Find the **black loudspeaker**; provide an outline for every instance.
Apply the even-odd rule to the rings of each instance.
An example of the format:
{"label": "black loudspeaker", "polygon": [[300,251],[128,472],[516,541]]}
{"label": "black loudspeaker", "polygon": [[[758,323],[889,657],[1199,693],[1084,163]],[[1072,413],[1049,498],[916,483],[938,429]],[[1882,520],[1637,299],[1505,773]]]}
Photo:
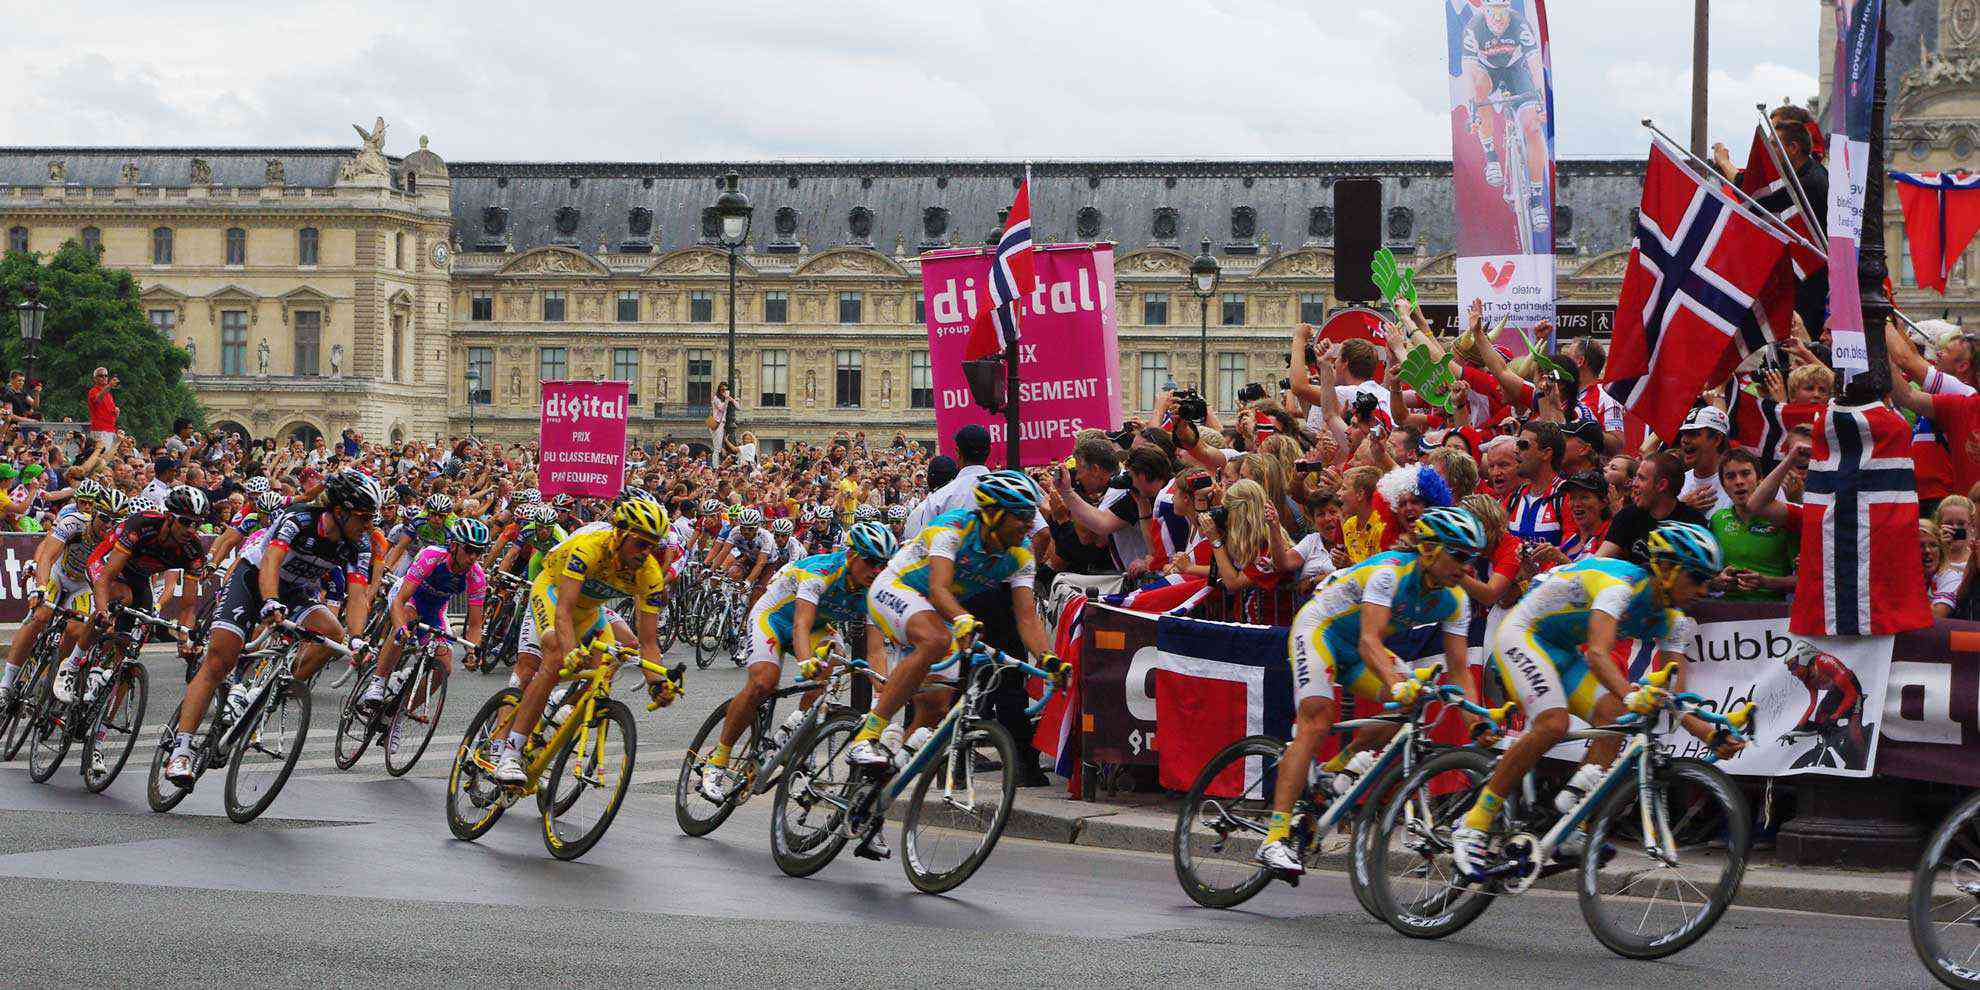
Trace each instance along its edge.
{"label": "black loudspeaker", "polygon": [[1335,296],[1347,302],[1377,302],[1380,294],[1372,279],[1372,260],[1381,243],[1382,184],[1376,178],[1349,178],[1337,180],[1333,186],[1333,205],[1336,221],[1334,244]]}

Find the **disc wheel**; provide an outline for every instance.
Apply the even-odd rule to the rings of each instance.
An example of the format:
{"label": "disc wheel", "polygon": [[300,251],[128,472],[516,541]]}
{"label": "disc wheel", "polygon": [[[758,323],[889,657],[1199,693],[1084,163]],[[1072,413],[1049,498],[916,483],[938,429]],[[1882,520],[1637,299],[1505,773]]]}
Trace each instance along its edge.
{"label": "disc wheel", "polygon": [[869,777],[844,759],[862,722],[857,716],[848,715],[821,722],[790,743],[794,753],[777,783],[770,822],[772,859],[788,876],[805,877],[817,873],[838,855],[850,838],[845,825],[846,816]]}
{"label": "disc wheel", "polygon": [[1610,950],[1630,959],[1660,959],[1687,948],[1711,930],[1738,894],[1750,846],[1750,818],[1743,796],[1724,771],[1701,761],[1675,758],[1651,774],[1651,811],[1662,837],[1655,840],[1676,865],[1648,852],[1636,776],[1621,783],[1587,827],[1590,852],[1614,848],[1617,854],[1605,864],[1599,854],[1586,857],[1581,870],[1580,906],[1592,933]]}
{"label": "disc wheel", "polygon": [[909,880],[922,892],[942,893],[960,886],[989,858],[1007,822],[1017,791],[1016,748],[1007,730],[995,722],[980,722],[967,726],[943,751],[937,752],[915,783],[902,824],[902,863]]}
{"label": "disc wheel", "polygon": [[1494,896],[1462,880],[1452,862],[1450,837],[1491,773],[1492,759],[1474,750],[1453,750],[1424,762],[1397,787],[1370,828],[1357,829],[1354,869],[1364,871],[1368,892],[1376,906],[1378,916],[1402,935],[1425,939],[1442,938],[1471,924],[1491,903]]}
{"label": "disc wheel", "polygon": [[[116,676],[104,689],[108,693],[99,700],[93,727],[87,738],[82,758],[82,776],[86,790],[100,794],[115,780],[127,763],[141,733],[148,697],[148,676],[142,664],[130,663],[121,665]],[[100,753],[105,769],[100,773],[93,771],[94,757]]]}
{"label": "disc wheel", "polygon": [[223,803],[229,818],[238,823],[252,822],[270,806],[294,771],[306,741],[311,709],[309,688],[302,680],[278,680],[245,716],[246,724],[236,737],[229,755]]}
{"label": "disc wheel", "polygon": [[1274,786],[1286,744],[1268,736],[1253,736],[1229,745],[1206,764],[1182,802],[1173,833],[1172,858],[1179,883],[1190,898],[1204,907],[1227,908],[1240,905],[1264,889],[1273,879],[1271,872],[1256,862],[1255,853],[1270,824]]}
{"label": "disc wheel", "polygon": [[552,762],[542,783],[551,811],[544,815],[544,841],[551,854],[561,860],[574,860],[586,854],[605,834],[621,805],[630,782],[637,748],[636,728],[630,708],[616,699],[603,699],[597,705],[590,722],[574,735]]}

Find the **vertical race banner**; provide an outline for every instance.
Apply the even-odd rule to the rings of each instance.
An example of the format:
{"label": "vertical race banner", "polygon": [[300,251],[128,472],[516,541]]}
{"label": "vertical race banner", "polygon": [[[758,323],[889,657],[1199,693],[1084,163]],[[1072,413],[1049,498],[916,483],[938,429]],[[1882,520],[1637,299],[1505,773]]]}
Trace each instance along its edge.
{"label": "vertical race banner", "polygon": [[[1019,300],[1023,333],[1019,348],[1021,453],[1026,467],[1043,465],[1069,456],[1076,432],[1090,428],[1116,430],[1123,424],[1117,387],[1118,349],[1112,245],[1060,244],[1034,247],[1036,286]],[[985,426],[992,438],[991,464],[1004,464],[1005,419],[973,405],[963,371],[964,352],[972,323],[987,303],[987,277],[991,256],[984,248],[928,253],[921,258],[940,451],[953,456],[953,433],[969,423]]]}
{"label": "vertical race banner", "polygon": [[[1552,221],[1555,170],[1550,58],[1544,0],[1443,0],[1447,16],[1447,63],[1452,104],[1453,178],[1457,232],[1458,308],[1463,313],[1475,299],[1482,301],[1488,325],[1507,318],[1511,327],[1526,328],[1554,319],[1555,285]],[[1507,333],[1505,342],[1517,353],[1525,350],[1524,340]]]}
{"label": "vertical race banner", "polygon": [[[1837,0],[1833,85],[1828,111],[1831,175],[1827,220],[1829,243],[1829,323],[1835,367],[1845,382],[1854,374],[1869,369],[1857,272],[1859,248],[1865,226],[1864,199],[1868,178],[1872,112],[1882,14],[1882,0]],[[1872,235],[1882,237],[1881,217]]]}
{"label": "vertical race banner", "polygon": [[542,381],[541,386],[541,408],[539,488],[546,497],[558,494],[599,498],[613,498],[623,489],[628,416],[628,383],[616,381]]}

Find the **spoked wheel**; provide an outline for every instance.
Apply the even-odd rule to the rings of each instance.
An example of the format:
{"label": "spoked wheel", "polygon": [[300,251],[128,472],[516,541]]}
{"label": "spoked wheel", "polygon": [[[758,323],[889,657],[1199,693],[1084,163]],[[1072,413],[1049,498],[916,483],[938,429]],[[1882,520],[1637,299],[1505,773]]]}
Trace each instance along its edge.
{"label": "spoked wheel", "polygon": [[705,720],[685,754],[675,790],[676,820],[683,832],[691,836],[705,836],[719,828],[748,795],[759,769],[754,762],[761,757],[754,718],[746,727],[743,735],[732,748],[729,769],[741,775],[726,801],[718,805],[711,802],[699,792],[707,769],[706,760],[716,745],[731,700],[717,707]]}
{"label": "spoked wheel", "polygon": [[190,787],[182,788],[163,778],[163,771],[175,748],[175,728],[177,717],[175,713],[161,729],[160,736],[149,769],[147,783],[147,802],[154,812],[162,813],[172,810],[192,792]]}
{"label": "spoked wheel", "polygon": [[223,801],[229,818],[238,823],[248,823],[264,812],[280,792],[296,766],[306,739],[310,716],[310,693],[306,684],[298,680],[282,680],[272,687],[244,717],[246,724],[235,739],[229,757]]}
{"label": "spoked wheel", "polygon": [[1913,876],[1908,907],[1909,930],[1915,951],[1935,978],[1948,987],[1976,990],[1980,983],[1980,917],[1980,791],[1956,806],[1930,837]]}
{"label": "spoked wheel", "polygon": [[605,835],[622,803],[631,778],[637,746],[636,729],[630,708],[613,698],[600,701],[590,722],[577,732],[550,765],[542,782],[549,808],[544,817],[544,840],[549,853],[561,860],[576,860],[592,848]]}
{"label": "spoked wheel", "polygon": [[667,607],[663,612],[657,633],[657,647],[663,655],[672,648],[678,636],[679,610],[675,603],[679,596],[670,599]]}
{"label": "spoked wheel", "polygon": [[520,793],[490,780],[475,761],[475,754],[485,743],[504,715],[521,697],[517,689],[509,688],[497,693],[486,702],[470,722],[456,751],[449,776],[446,806],[449,828],[455,836],[464,841],[474,841],[489,830]]}
{"label": "spoked wheel", "polygon": [[[1599,855],[1590,855],[1582,866],[1579,898],[1584,917],[1594,935],[1611,950],[1627,958],[1656,960],[1688,947],[1709,932],[1735,898],[1743,878],[1750,841],[1750,819],[1744,798],[1725,772],[1698,760],[1674,759],[1652,773],[1651,817],[1661,835],[1645,837],[1636,779],[1629,779],[1603,806],[1588,827],[1590,853],[1613,847],[1617,854],[1604,866]],[[1660,857],[1649,850],[1653,844],[1663,852]]]}
{"label": "spoked wheel", "polygon": [[[29,776],[34,783],[44,783],[51,778],[59,767],[72,743],[73,734],[67,720],[76,717],[81,705],[60,703],[52,696],[52,677],[45,688],[28,732],[29,740]],[[82,677],[78,675],[78,689],[81,688]]]}
{"label": "spoked wheel", "polygon": [[357,763],[369,746],[375,731],[375,721],[360,712],[358,703],[369,678],[358,678],[351,686],[339,710],[339,718],[333,746],[335,763],[339,770],[348,770]]}
{"label": "spoked wheel", "polygon": [[1452,862],[1450,836],[1472,804],[1491,771],[1492,759],[1477,751],[1455,750],[1430,759],[1406,777],[1383,807],[1373,827],[1358,828],[1353,869],[1363,871],[1367,889],[1380,917],[1399,933],[1415,938],[1438,939],[1467,927],[1491,904],[1494,896],[1461,879]]}
{"label": "spoked wheel", "polygon": [[910,881],[923,892],[942,893],[961,885],[980,867],[994,849],[1009,816],[1017,791],[1017,750],[1007,730],[1001,724],[985,721],[957,731],[960,738],[933,756],[933,761],[917,779],[902,822],[903,867]]}
{"label": "spoked wheel", "polygon": [[[103,690],[110,692],[98,703],[93,730],[86,741],[82,759],[82,775],[86,790],[100,794],[117,778],[129,759],[141,731],[148,695],[148,678],[144,666],[132,663],[121,665],[117,675]],[[95,754],[101,755],[104,770],[98,774],[93,769]]]}
{"label": "spoked wheel", "polygon": [[711,627],[718,620],[711,612],[710,604],[704,601],[701,607],[696,609],[686,632],[693,644],[696,668],[706,670],[713,662],[718,648]]}
{"label": "spoked wheel", "polygon": [[822,722],[789,744],[794,749],[775,791],[770,827],[773,859],[788,876],[805,877],[816,873],[836,857],[851,837],[844,824],[847,813],[870,777],[844,759],[860,726],[861,718],[848,715]]}
{"label": "spoked wheel", "polygon": [[438,660],[429,654],[420,661],[416,674],[405,684],[384,733],[383,747],[387,772],[394,777],[403,776],[416,765],[431,742],[444,707],[448,681]]}
{"label": "spoked wheel", "polygon": [[12,761],[26,742],[28,734],[27,730],[33,719],[32,713],[39,710],[38,694],[45,672],[51,668],[48,657],[56,648],[56,644],[48,640],[49,633],[45,632],[19,673],[14,688],[16,696],[0,715],[0,760]]}
{"label": "spoked wheel", "polygon": [[1193,901],[1208,908],[1228,908],[1241,904],[1263,890],[1272,880],[1272,873],[1256,862],[1255,853],[1269,826],[1274,786],[1286,744],[1270,737],[1256,736],[1237,741],[1214,756],[1205,766],[1183,801],[1173,833],[1172,856],[1179,884]]}

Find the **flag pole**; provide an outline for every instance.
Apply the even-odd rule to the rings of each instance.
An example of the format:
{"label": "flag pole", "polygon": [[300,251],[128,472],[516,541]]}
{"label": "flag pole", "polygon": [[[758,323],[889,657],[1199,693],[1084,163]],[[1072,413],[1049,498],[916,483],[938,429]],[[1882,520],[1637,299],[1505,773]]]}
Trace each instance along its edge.
{"label": "flag pole", "polygon": [[1779,233],[1786,239],[1803,246],[1812,251],[1826,255],[1825,250],[1789,227],[1772,212],[1759,204],[1735,184],[1728,181],[1708,162],[1691,154],[1647,117],[1640,122],[1687,160],[1693,169],[1703,169],[1705,175],[1710,176],[1719,188],[1729,190],[1737,196],[1743,206],[1770,229]]}
{"label": "flag pole", "polygon": [[1816,216],[1797,174],[1788,160],[1786,152],[1772,126],[1765,104],[1756,104],[1756,109],[1761,118],[1761,132],[1763,144],[1777,172],[1784,178],[1787,189],[1808,224],[1813,237],[1821,242],[1826,254],[1827,238],[1824,219]]}
{"label": "flag pole", "polygon": [[[1020,316],[1025,300],[1021,298],[1010,301],[1013,331],[1006,343],[1006,439],[1007,469],[1021,470],[1020,443],[1021,418],[1020,409],[1019,339],[1021,327]],[[1028,160],[1024,167],[1023,188],[1028,199],[1031,177],[1031,166]],[[1035,259],[1037,247],[1036,227],[1034,222],[1032,251]]]}

